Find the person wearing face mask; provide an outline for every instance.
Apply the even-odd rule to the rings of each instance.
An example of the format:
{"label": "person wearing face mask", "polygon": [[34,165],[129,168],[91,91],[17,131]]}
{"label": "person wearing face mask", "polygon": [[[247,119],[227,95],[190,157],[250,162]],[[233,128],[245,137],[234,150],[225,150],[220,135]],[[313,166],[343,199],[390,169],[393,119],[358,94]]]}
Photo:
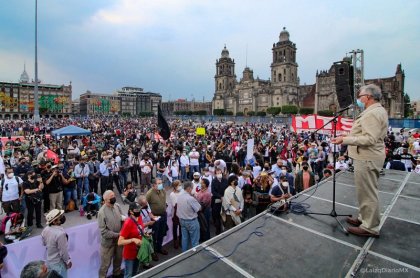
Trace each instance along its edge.
{"label": "person wearing face mask", "polygon": [[198,201],[202,207],[198,214],[199,218],[200,228],[200,242],[203,242],[209,239],[210,239],[210,228],[211,206],[211,197],[212,197],[211,193],[208,188],[210,183],[207,179],[201,179],[200,184],[201,182],[201,189],[195,196]]}
{"label": "person wearing face mask", "polygon": [[122,246],[118,246],[118,239],[122,226],[121,222],[125,219],[121,207],[116,202],[116,198],[114,193],[112,190],[108,190],[103,193],[104,203],[98,212],[98,224],[101,235],[100,258],[99,278],[103,278],[107,277],[107,273],[112,260],[113,266],[113,276],[118,277],[121,273],[122,251]]}
{"label": "person wearing face mask", "polygon": [[195,172],[193,175],[193,181],[192,179],[193,188],[192,193],[195,197],[196,195],[201,189],[201,181],[200,174],[199,172]]}
{"label": "person wearing face mask", "polygon": [[67,270],[71,268],[72,264],[68,250],[68,238],[66,233],[62,225],[65,223],[66,219],[64,215],[64,210],[52,209],[46,216],[46,223],[47,227],[45,227],[41,234],[43,244],[47,249],[47,264],[48,268],[57,271],[63,278],[67,278]]}
{"label": "person wearing face mask", "polygon": [[341,157],[338,157],[338,161],[336,163],[335,168],[337,174],[338,172],[347,170],[349,167],[349,166],[345,161],[343,156],[339,156]]}
{"label": "person wearing face mask", "polygon": [[225,213],[225,219],[224,223],[225,231],[241,223],[241,214],[244,207],[244,201],[241,189],[237,186],[238,184],[238,178],[235,176],[230,176],[228,179],[228,186],[225,191],[222,200],[222,214]]}
{"label": "person wearing face mask", "polygon": [[156,252],[166,256],[169,252],[162,248],[163,238],[166,236],[167,228],[166,199],[166,192],[163,187],[162,179],[156,178],[151,189],[147,192],[146,197],[147,201],[151,208],[153,215],[160,217],[158,221],[153,225],[153,237],[154,249],[155,253],[151,256],[157,257]]}
{"label": "person wearing face mask", "polygon": [[177,199],[180,194],[182,190],[182,188],[181,181],[177,180],[173,182],[172,181],[172,186],[173,190],[170,194],[170,198],[172,206],[173,211],[172,224],[173,224],[172,229],[173,235],[174,249],[178,249],[180,244],[181,238],[181,228],[179,223],[179,219],[176,213],[177,211]]}
{"label": "person wearing face mask", "polygon": [[295,193],[294,182],[294,178],[292,174],[288,172],[288,170],[287,166],[282,166],[282,169],[279,178],[280,181],[282,177],[286,177],[289,184],[291,194],[294,195]]}
{"label": "person wearing face mask", "polygon": [[19,177],[15,176],[12,168],[6,168],[5,175],[1,181],[0,188],[0,192],[2,204],[2,207],[5,213],[8,214],[11,212],[20,212],[20,200],[19,189],[23,183],[23,180]]}
{"label": "person wearing face mask", "polygon": [[332,143],[348,145],[348,155],[353,159],[354,173],[354,177],[359,208],[359,215],[355,218],[347,218],[347,222],[354,227],[347,228],[349,232],[358,236],[375,237],[379,237],[380,213],[378,195],[378,179],[385,160],[385,148],[384,139],[387,135],[388,125],[388,114],[381,104],[382,97],[381,88],[371,83],[370,85],[362,86],[358,95],[357,105],[364,110],[355,120],[349,135],[345,136],[340,136],[332,139]]}
{"label": "person wearing face mask", "polygon": [[199,244],[200,230],[200,226],[197,218],[198,216],[197,214],[201,207],[200,203],[192,196],[192,187],[193,187],[191,182],[184,182],[184,190],[178,198],[178,203],[177,216],[179,217],[182,234],[182,251],[184,252],[189,249],[189,243],[191,243],[191,248],[193,248]]}
{"label": "person wearing face mask", "polygon": [[27,173],[27,180],[23,184],[23,190],[26,196],[25,199],[27,207],[27,226],[30,227],[33,225],[33,215],[35,210],[36,220],[36,224],[37,228],[44,228],[41,224],[41,216],[42,194],[42,190],[44,186],[43,183],[42,178],[37,176],[33,170],[32,170]]}
{"label": "person wearing face mask", "polygon": [[[183,151],[179,159],[180,169],[181,175],[180,179],[181,181],[185,181],[188,179],[187,175],[190,170],[190,163],[189,158],[186,153],[187,152]],[[171,161],[171,164],[175,163],[173,162],[175,161]]]}
{"label": "person wearing face mask", "polygon": [[123,257],[125,264],[124,274],[124,278],[128,278],[134,276],[138,273],[139,264],[139,260],[137,258],[137,252],[138,248],[142,243],[142,238],[144,227],[142,220],[141,213],[141,209],[137,202],[134,202],[129,205],[128,214],[128,218],[124,223],[119,235],[118,241],[118,245],[123,247]]}
{"label": "person wearing face mask", "polygon": [[[284,176],[280,178],[280,182],[278,185],[274,186],[270,194],[271,203],[272,202],[276,202],[290,198],[293,195],[291,195],[289,183],[286,177]],[[283,209],[279,209],[281,210],[285,210],[286,208],[285,206]]]}
{"label": "person wearing face mask", "polygon": [[[210,173],[209,168],[205,167],[204,169],[203,167],[204,175],[203,174],[202,179],[206,179],[208,180],[210,185],[212,184],[213,176],[211,172]],[[211,191],[211,186],[209,186],[209,188],[208,189],[210,193]]]}
{"label": "person wearing face mask", "polygon": [[188,156],[189,156],[190,164],[190,173],[195,173],[199,171],[199,161],[200,155],[198,151],[197,151],[195,147],[193,147],[191,151]]}
{"label": "person wearing face mask", "polygon": [[220,234],[222,231],[222,220],[220,214],[221,209],[222,205],[222,198],[226,189],[228,185],[227,181],[224,177],[223,179],[222,170],[220,169],[216,169],[215,173],[215,177],[213,178],[211,186],[212,200],[211,204],[213,224],[215,225],[216,231],[216,235]]}
{"label": "person wearing face mask", "polygon": [[312,171],[310,171],[308,162],[304,161],[301,165],[303,169],[296,174],[295,183],[295,189],[297,193],[307,189],[315,184],[315,177]]}

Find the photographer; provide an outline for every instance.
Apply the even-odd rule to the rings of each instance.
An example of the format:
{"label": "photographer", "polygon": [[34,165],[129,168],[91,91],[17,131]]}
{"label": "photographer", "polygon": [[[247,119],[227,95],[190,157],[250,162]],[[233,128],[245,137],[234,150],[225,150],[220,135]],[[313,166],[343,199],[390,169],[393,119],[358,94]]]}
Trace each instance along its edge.
{"label": "photographer", "polygon": [[57,167],[58,166],[52,166],[49,173],[47,174],[49,175],[46,179],[45,185],[48,190],[49,193],[50,207],[51,210],[56,209],[62,210],[63,206],[63,195],[64,181],[65,179],[62,172],[61,173]]}
{"label": "photographer", "polygon": [[63,178],[64,190],[64,202],[65,212],[69,212],[72,208],[68,206],[71,199],[75,203],[74,210],[78,210],[77,203],[77,195],[76,184],[76,180],[74,176],[74,165],[70,164],[68,169],[67,170],[61,169],[61,165],[60,165],[58,170],[63,171],[63,175],[64,179]]}
{"label": "photographer", "polygon": [[43,183],[42,178],[38,175],[31,169],[27,174],[27,180],[23,184],[23,189],[26,196],[25,201],[26,199],[27,211],[27,226],[29,227],[33,226],[33,214],[35,210],[36,224],[37,228],[44,228],[41,224],[41,217],[42,195],[42,191],[44,186]]}
{"label": "photographer", "polygon": [[75,166],[74,173],[77,183],[77,191],[78,199],[81,199],[81,196],[84,196],[89,193],[89,181],[88,177],[90,173],[89,165],[86,163],[86,158],[81,158],[80,163]]}

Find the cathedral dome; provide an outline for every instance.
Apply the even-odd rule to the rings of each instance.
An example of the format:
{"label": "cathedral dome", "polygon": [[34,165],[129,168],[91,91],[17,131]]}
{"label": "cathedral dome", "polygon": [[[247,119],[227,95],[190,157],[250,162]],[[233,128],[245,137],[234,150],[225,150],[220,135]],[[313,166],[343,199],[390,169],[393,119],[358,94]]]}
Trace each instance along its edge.
{"label": "cathedral dome", "polygon": [[288,31],[287,32],[286,27],[283,27],[283,29],[280,34],[279,39],[280,42],[287,41],[289,41],[289,37],[290,35]]}
{"label": "cathedral dome", "polygon": [[224,58],[229,58],[229,52],[226,47],[226,46],[225,44],[224,48],[221,53],[221,57]]}

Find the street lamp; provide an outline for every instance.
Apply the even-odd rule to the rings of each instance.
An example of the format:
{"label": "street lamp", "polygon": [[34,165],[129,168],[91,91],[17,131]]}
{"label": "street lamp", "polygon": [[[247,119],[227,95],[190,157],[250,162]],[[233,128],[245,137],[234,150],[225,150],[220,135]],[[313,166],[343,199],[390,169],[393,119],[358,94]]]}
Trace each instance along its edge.
{"label": "street lamp", "polygon": [[38,69],[37,50],[37,0],[35,0],[35,77],[34,96],[34,122],[37,123],[40,121],[38,95]]}

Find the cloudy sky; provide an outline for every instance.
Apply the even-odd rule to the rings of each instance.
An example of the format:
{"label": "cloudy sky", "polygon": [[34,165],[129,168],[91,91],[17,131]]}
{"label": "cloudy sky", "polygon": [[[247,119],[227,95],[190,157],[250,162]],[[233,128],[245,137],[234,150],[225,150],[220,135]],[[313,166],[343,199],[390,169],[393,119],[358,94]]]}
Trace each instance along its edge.
{"label": "cloudy sky", "polygon": [[[73,84],[73,99],[88,90],[93,92],[110,93],[124,86],[137,86],[149,91],[161,93],[164,99],[190,98],[211,100],[214,90],[215,64],[225,43],[236,63],[236,74],[239,79],[246,64],[254,71],[254,77],[268,79],[270,75],[271,52],[272,44],[276,41],[284,25],[290,33],[290,39],[298,46],[297,59],[301,84],[314,84],[316,71],[328,69],[333,62],[340,60],[352,49],[363,49],[365,53],[365,78],[389,77],[394,75],[397,64],[401,63],[406,75],[405,89],[412,99],[420,99],[420,0],[369,1],[305,0],[89,0],[38,0],[38,42],[39,76],[43,83],[58,84]],[[35,0],[14,0],[1,2],[0,33],[0,81],[18,81],[25,62],[29,76],[34,79],[34,20]]]}

